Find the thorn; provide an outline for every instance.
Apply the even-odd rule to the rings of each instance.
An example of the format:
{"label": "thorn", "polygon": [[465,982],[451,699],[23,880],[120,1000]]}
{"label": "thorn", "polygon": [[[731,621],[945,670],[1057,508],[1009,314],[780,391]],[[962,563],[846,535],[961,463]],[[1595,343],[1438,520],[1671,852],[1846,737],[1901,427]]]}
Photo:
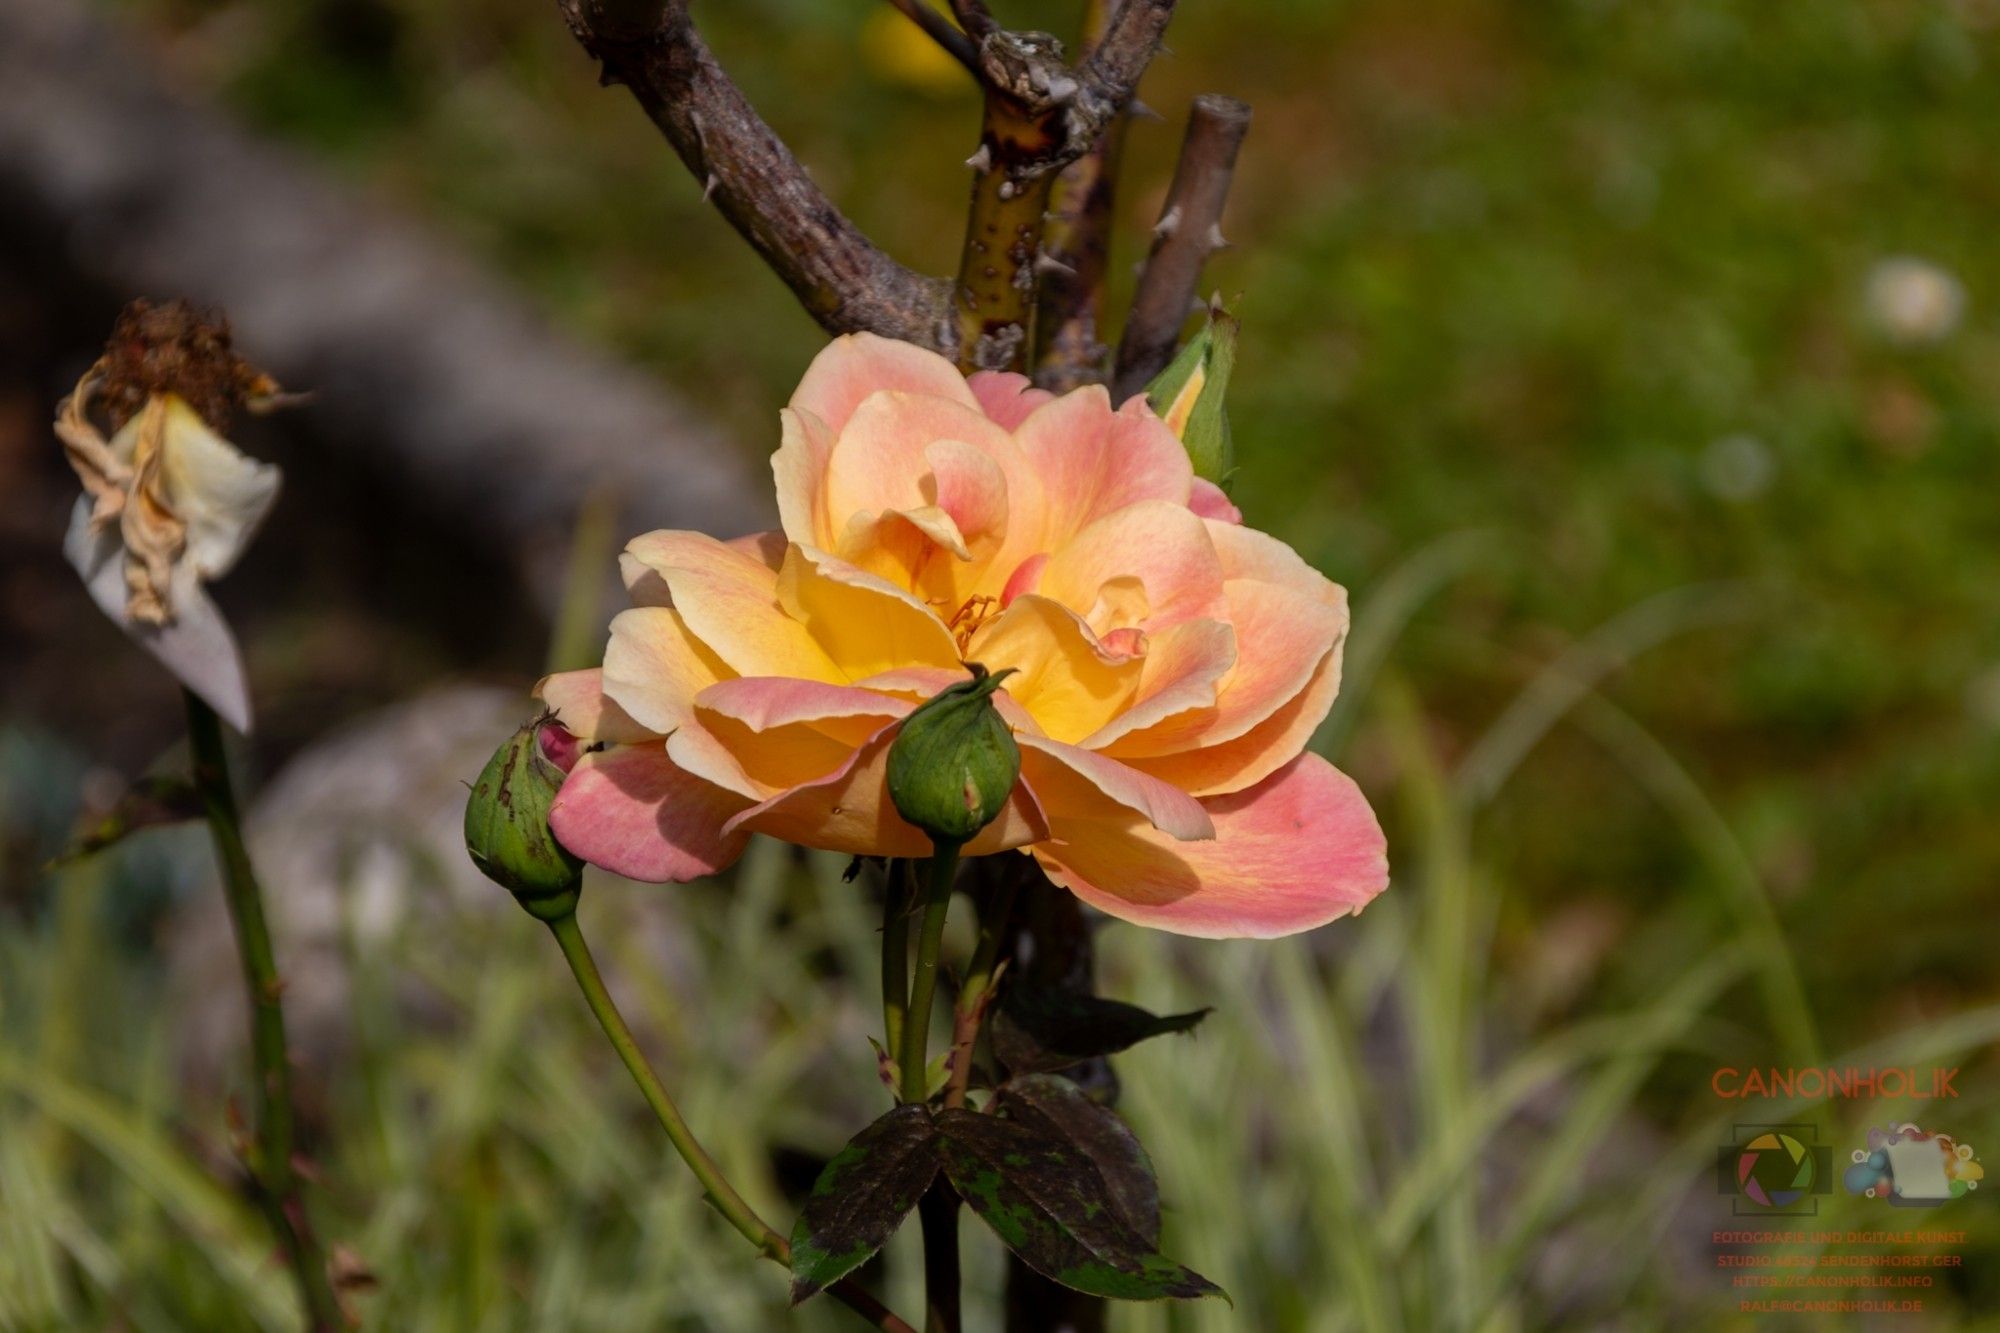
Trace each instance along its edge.
{"label": "thorn", "polygon": [[719,183],[719,177],[711,171],[707,176],[704,185],[702,196],[702,204],[708,204]]}
{"label": "thorn", "polygon": [[992,156],[990,144],[982,143],[978,150],[965,161],[966,166],[976,172],[984,173],[992,168]]}
{"label": "thorn", "polygon": [[1180,224],[1182,214],[1180,205],[1176,204],[1156,224],[1153,233],[1157,239],[1166,239],[1173,236]]}
{"label": "thorn", "polygon": [[1165,116],[1145,102],[1135,97],[1129,100],[1127,104],[1127,114],[1134,119],[1164,122]]}
{"label": "thorn", "polygon": [[1220,228],[1219,223],[1212,224],[1206,238],[1210,253],[1228,248],[1231,244],[1224,236]]}
{"label": "thorn", "polygon": [[1078,276],[1074,267],[1057,259],[1044,251],[1037,254],[1033,266],[1034,272],[1039,275],[1045,275],[1058,273],[1068,277]]}
{"label": "thorn", "polygon": [[1188,315],[1193,316],[1207,314],[1211,308],[1208,303],[1197,297],[1190,300]]}

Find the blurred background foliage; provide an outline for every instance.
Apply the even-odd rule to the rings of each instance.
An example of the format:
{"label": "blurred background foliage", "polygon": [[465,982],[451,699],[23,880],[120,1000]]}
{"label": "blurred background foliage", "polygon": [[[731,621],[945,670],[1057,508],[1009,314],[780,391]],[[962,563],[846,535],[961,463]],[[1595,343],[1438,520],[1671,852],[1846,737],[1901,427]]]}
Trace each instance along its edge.
{"label": "blurred background foliage", "polygon": [[[2000,4],[1906,2],[1188,0],[1143,95],[1167,120],[1134,127],[1120,208],[1124,255],[1140,253],[1193,92],[1232,92],[1257,108],[1212,282],[1238,305],[1246,329],[1231,398],[1242,508],[1353,591],[1350,686],[1321,741],[1370,791],[1390,827],[1397,885],[1361,922],[1281,945],[1198,945],[1108,929],[1108,991],[1143,1003],[1221,1007],[1202,1034],[1124,1056],[1128,1111],[1155,1152],[1169,1199],[1169,1248],[1231,1289],[1238,1306],[1120,1311],[1121,1329],[1666,1326],[1735,1310],[1704,1245],[1723,1215],[1706,1175],[1737,1107],[1708,1093],[1712,1068],[1871,1053],[1882,1062],[1965,1065],[1946,1128],[1997,1148],[1993,923],[2000,872],[2000,468],[2000,175],[1993,162]],[[775,445],[774,411],[821,340],[623,95],[605,91],[545,0],[121,0],[174,78],[449,232],[568,327],[658,372],[758,457]],[[339,1234],[377,1276],[370,1326],[395,1329],[776,1327],[777,1283],[711,1223],[653,1143],[526,922],[477,916],[356,954],[352,1076],[327,1089],[325,1164]],[[57,739],[16,728],[9,791],[17,901],[0,942],[0,1072],[1,1327],[279,1327],[285,1293],[237,1199],[187,1163],[215,1150],[214,1124],[179,1106],[160,980],[133,941],[134,893],[175,898],[141,848],[50,890],[33,869],[69,816],[49,765],[89,766]],[[767,848],[729,887],[679,891],[671,970],[628,941],[625,984],[654,990],[650,1021],[690,1106],[773,1209],[878,1102],[867,1057],[872,910],[826,866]],[[748,0],[700,7],[711,44],[826,189],[884,246],[920,269],[948,271],[958,244],[977,103],[954,69],[868,0]],[[1946,1324],[2000,1301],[1991,1208],[1963,1207],[1975,1251],[1930,1299]],[[384,997],[411,968],[450,1024],[402,1027]],[[1002,3],[1010,23],[1068,31],[1070,6]],[[1838,1158],[1882,1106],[1828,1108]],[[894,1250],[888,1291],[915,1305]],[[525,681],[536,661],[479,661]],[[1836,1224],[1882,1221],[1843,1199]]]}

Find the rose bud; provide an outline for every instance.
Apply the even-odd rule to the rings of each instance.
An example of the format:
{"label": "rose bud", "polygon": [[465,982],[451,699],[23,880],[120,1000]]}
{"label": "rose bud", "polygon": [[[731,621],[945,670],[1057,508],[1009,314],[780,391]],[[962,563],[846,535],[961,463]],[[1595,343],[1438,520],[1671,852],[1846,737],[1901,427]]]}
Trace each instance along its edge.
{"label": "rose bud", "polygon": [[498,749],[472,785],[464,819],[464,836],[471,859],[482,873],[511,892],[528,912],[544,921],[555,921],[575,911],[584,863],[559,843],[548,825],[551,804],[578,752],[577,740],[548,713],[524,725]]}
{"label": "rose bud", "polygon": [[892,801],[903,818],[930,836],[935,844],[956,846],[970,839],[998,815],[1009,798],[1020,771],[1020,754],[1012,733],[990,698],[1013,668],[990,674],[979,664],[969,664],[973,679],[950,686],[918,707],[902,723],[887,759],[887,784]]}

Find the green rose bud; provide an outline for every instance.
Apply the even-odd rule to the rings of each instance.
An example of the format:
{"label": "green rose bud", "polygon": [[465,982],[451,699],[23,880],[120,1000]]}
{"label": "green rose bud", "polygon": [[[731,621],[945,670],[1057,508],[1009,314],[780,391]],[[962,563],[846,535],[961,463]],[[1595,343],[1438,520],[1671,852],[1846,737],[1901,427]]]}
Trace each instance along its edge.
{"label": "green rose bud", "polygon": [[921,705],[904,720],[888,755],[887,780],[891,800],[903,818],[929,835],[935,844],[956,846],[969,840],[997,816],[1009,798],[1019,774],[1020,754],[1013,735],[990,699],[1012,668],[991,674],[977,664],[968,664],[973,678],[948,687]]}
{"label": "green rose bud", "polygon": [[469,856],[482,873],[514,894],[523,907],[539,919],[552,922],[575,911],[584,863],[558,842],[549,826],[550,807],[577,752],[576,739],[546,714],[524,725],[497,750],[473,784],[465,813],[464,834]]}
{"label": "green rose bud", "polygon": [[1224,403],[1234,360],[1238,321],[1218,305],[1210,305],[1208,323],[1186,342],[1174,359],[1147,388],[1149,403],[1185,446],[1196,475],[1227,488],[1235,469],[1233,441]]}

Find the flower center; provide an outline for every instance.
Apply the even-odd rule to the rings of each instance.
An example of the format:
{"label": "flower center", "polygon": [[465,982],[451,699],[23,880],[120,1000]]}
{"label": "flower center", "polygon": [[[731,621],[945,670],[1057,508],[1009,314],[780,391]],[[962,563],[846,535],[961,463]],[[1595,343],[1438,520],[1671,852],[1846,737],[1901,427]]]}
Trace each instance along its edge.
{"label": "flower center", "polygon": [[947,628],[952,632],[961,655],[965,652],[971,638],[989,617],[999,603],[999,599],[990,595],[976,594],[965,600],[946,621]]}

